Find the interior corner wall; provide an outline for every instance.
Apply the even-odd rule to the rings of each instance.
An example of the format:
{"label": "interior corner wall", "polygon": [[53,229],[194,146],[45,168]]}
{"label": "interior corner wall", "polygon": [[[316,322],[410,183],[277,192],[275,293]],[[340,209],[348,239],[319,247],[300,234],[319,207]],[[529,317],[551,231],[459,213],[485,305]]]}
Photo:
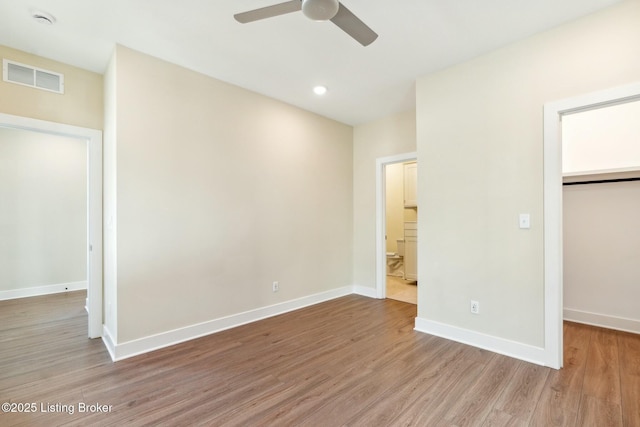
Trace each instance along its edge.
{"label": "interior corner wall", "polygon": [[[352,285],[352,202],[353,128],[118,45],[114,64],[115,140],[116,203],[117,305],[117,343],[125,343],[173,330]],[[279,281],[279,292],[272,292],[272,281]]]}
{"label": "interior corner wall", "polygon": [[353,240],[354,244],[353,267],[354,285],[375,289],[376,283],[376,159],[416,151],[416,117],[415,110],[410,110],[365,124],[356,126],[354,130],[353,143]]}
{"label": "interior corner wall", "polygon": [[[441,325],[540,348],[544,346],[543,183],[543,107],[545,103],[638,81],[640,77],[640,57],[637,53],[637,42],[640,38],[640,1],[630,0],[456,66],[417,79],[417,148],[420,161],[419,188],[419,282],[422,286],[418,303],[418,317]],[[518,229],[519,213],[531,213],[531,229]],[[469,308],[471,298],[480,302],[480,315],[471,314]]]}
{"label": "interior corner wall", "polygon": [[63,74],[65,79],[65,90],[63,94],[46,91],[0,80],[0,112],[13,115],[101,130],[103,126],[103,79],[102,75],[21,51],[0,45],[0,59],[6,59]]}

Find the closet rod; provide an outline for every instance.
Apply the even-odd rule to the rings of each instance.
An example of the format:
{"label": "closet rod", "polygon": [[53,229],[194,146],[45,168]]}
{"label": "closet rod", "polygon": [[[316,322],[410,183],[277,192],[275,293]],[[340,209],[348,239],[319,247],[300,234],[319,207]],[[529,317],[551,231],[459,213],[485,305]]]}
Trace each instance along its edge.
{"label": "closet rod", "polygon": [[623,182],[640,181],[640,177],[635,177],[631,178],[625,178],[611,179],[595,180],[587,181],[571,182],[567,182],[563,183],[563,186],[576,185],[582,185],[595,184],[608,183]]}

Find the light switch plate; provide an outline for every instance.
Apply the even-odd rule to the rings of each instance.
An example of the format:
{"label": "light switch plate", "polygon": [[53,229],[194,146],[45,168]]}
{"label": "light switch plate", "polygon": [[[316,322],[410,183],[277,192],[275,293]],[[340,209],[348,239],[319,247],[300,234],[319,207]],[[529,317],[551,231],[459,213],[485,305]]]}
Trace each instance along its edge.
{"label": "light switch plate", "polygon": [[520,229],[530,229],[530,214],[520,214],[519,217],[519,225]]}

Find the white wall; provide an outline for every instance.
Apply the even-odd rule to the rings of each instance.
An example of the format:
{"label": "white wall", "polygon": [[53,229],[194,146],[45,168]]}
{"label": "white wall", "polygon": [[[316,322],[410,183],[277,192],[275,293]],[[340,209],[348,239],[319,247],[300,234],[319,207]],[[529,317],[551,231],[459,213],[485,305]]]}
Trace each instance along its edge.
{"label": "white wall", "polygon": [[[106,150],[114,156],[105,170],[107,182],[116,184],[117,200],[107,209],[115,213],[114,226],[116,263],[105,266],[117,276],[117,342],[122,343],[347,286],[352,286],[352,128],[120,46],[109,72],[107,100],[116,104],[107,109],[116,113],[107,122]],[[280,292],[272,293],[272,281],[280,281]]]}
{"label": "white wall", "polygon": [[416,148],[416,121],[415,111],[411,110],[365,124],[356,126],[354,130],[353,143],[353,222],[354,226],[353,237],[354,250],[353,261],[353,278],[356,285],[368,288],[375,289],[376,283],[376,159],[406,153],[414,152]]}
{"label": "white wall", "polygon": [[[422,285],[418,303],[418,317],[431,325],[444,325],[447,331],[462,331],[476,344],[492,336],[504,344],[522,344],[521,348],[544,347],[543,218],[543,107],[545,103],[636,81],[640,78],[640,57],[637,53],[637,42],[640,38],[640,1],[630,0],[618,5],[448,69],[420,78],[417,83],[417,114],[419,170],[419,281]],[[518,229],[518,213],[531,213],[531,230]],[[481,309],[480,315],[471,315],[469,308],[470,299],[479,300]]]}
{"label": "white wall", "polygon": [[564,303],[566,319],[596,324],[640,333],[640,266],[637,259],[640,254],[640,227],[637,222],[640,217],[640,181],[599,184],[564,186],[563,198]]}
{"label": "white wall", "polygon": [[0,236],[0,297],[30,296],[30,288],[40,288],[36,294],[60,291],[66,286],[86,287],[86,269],[87,253],[86,249],[87,205],[87,148],[86,141],[16,129],[0,128]]}
{"label": "white wall", "polygon": [[640,170],[640,101],[635,101],[573,114],[565,115],[562,120],[562,147],[563,175],[574,175],[597,172],[628,170]]}

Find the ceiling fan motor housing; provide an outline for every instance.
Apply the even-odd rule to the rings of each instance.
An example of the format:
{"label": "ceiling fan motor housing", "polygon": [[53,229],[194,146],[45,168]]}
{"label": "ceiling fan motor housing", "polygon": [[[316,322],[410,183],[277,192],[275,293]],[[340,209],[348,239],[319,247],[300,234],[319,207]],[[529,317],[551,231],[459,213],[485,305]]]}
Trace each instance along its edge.
{"label": "ceiling fan motor housing", "polygon": [[305,16],[314,21],[326,21],[332,19],[337,13],[339,9],[339,0],[302,0],[302,11]]}

